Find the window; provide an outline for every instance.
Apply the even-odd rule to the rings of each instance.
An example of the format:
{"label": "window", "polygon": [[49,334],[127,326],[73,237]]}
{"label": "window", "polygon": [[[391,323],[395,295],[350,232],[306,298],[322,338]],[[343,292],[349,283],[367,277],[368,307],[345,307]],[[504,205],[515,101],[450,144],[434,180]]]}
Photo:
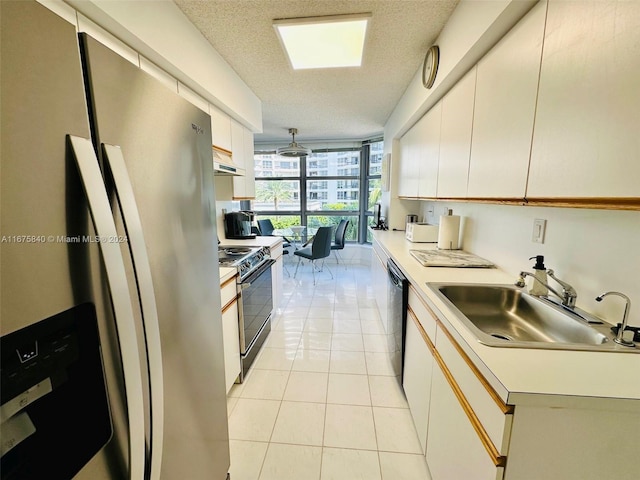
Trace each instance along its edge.
{"label": "window", "polygon": [[381,198],[380,179],[382,159],[383,141],[365,142],[360,149],[341,149],[313,152],[309,157],[293,158],[281,157],[273,153],[257,152],[255,156],[256,188],[256,200],[250,205],[242,206],[254,210],[259,218],[270,218],[277,229],[293,225],[302,224],[312,227],[327,225],[337,225],[343,218],[350,221],[346,236],[347,241],[370,242],[366,226],[371,223],[372,207]]}
{"label": "window", "polygon": [[263,210],[276,211],[300,211],[300,184],[299,180],[262,180],[256,179],[256,199],[252,208],[257,211]]}

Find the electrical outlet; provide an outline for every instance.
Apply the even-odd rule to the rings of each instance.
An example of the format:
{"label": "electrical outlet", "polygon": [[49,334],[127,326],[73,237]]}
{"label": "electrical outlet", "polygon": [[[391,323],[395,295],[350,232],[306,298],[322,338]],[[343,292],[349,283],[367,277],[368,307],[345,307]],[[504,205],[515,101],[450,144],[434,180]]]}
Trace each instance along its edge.
{"label": "electrical outlet", "polygon": [[543,244],[545,235],[546,227],[546,219],[534,219],[533,228],[532,238],[532,242],[537,243]]}

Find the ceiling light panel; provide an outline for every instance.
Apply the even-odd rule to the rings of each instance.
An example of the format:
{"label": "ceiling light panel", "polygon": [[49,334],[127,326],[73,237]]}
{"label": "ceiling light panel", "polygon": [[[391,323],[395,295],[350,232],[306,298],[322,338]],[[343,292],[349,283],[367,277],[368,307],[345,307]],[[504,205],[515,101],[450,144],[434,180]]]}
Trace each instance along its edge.
{"label": "ceiling light panel", "polygon": [[356,15],[345,15],[274,20],[273,25],[294,69],[334,68],[339,67],[356,67],[361,65],[366,31],[371,14],[358,14]]}

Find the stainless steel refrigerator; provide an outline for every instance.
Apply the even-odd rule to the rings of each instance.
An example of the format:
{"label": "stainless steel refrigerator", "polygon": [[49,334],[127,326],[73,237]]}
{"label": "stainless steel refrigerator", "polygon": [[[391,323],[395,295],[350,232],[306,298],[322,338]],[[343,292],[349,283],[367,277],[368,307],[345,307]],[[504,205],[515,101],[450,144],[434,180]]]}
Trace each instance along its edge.
{"label": "stainless steel refrigerator", "polygon": [[2,336],[2,479],[24,478],[133,479],[226,479],[230,461],[222,342],[210,117],[89,36],[76,34],[75,27],[36,2],[1,1],[1,169],[0,332]]}

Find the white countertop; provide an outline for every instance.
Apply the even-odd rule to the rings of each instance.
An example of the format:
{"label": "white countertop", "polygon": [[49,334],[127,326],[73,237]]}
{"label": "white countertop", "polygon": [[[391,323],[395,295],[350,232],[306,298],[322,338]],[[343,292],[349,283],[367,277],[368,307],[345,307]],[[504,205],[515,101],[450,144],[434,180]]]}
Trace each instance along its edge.
{"label": "white countertop", "polygon": [[236,268],[228,267],[219,267],[220,280],[220,284],[224,283],[225,281],[234,276],[237,272]]}
{"label": "white countertop", "polygon": [[426,282],[484,283],[513,284],[516,278],[499,269],[423,267],[410,253],[411,249],[427,250],[437,247],[432,243],[410,243],[404,237],[404,231],[373,231],[373,236],[400,267],[422,297],[439,312],[460,344],[505,402],[512,404],[548,405],[555,404],[562,407],[567,401],[579,402],[581,397],[609,399],[627,399],[624,406],[640,412],[640,402],[628,402],[628,400],[640,400],[640,353],[615,353],[491,347],[479,343],[475,337],[446,305],[426,286]]}

